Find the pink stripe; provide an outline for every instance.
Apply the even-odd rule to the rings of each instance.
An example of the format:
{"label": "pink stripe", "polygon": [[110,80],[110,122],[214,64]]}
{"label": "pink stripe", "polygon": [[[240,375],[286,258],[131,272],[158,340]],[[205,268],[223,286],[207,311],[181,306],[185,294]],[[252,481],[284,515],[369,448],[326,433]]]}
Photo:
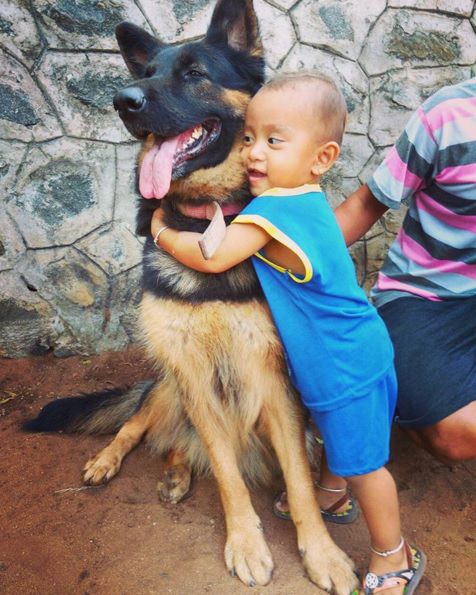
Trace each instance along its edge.
{"label": "pink stripe", "polygon": [[385,162],[389,171],[394,179],[402,183],[406,187],[416,190],[421,186],[422,182],[421,178],[420,178],[409,171],[407,165],[401,159],[394,145],[385,160]]}
{"label": "pink stripe", "polygon": [[442,102],[426,113],[426,118],[429,125],[432,130],[435,130],[454,120],[470,118],[476,116],[475,110],[476,106],[476,97],[466,98],[450,99]]}
{"label": "pink stripe", "polygon": [[430,292],[414,286],[404,283],[398,281],[394,279],[388,277],[380,272],[378,276],[377,287],[378,289],[383,291],[388,290],[402,291],[423,297],[432,301],[442,301],[439,297],[434,294]]}
{"label": "pink stripe", "polygon": [[424,211],[433,217],[437,219],[450,227],[476,233],[476,216],[470,215],[464,215],[458,214],[444,207],[423,192],[419,192],[416,196],[416,204],[419,210]]}
{"label": "pink stripe", "polygon": [[448,260],[441,260],[433,258],[423,247],[410,237],[401,229],[398,236],[400,245],[402,252],[405,256],[416,264],[430,270],[436,270],[441,273],[459,274],[476,280],[476,265],[470,265],[463,262]]}
{"label": "pink stripe", "polygon": [[428,121],[426,115],[421,106],[417,109],[417,114],[421,124],[427,133],[430,138],[435,142],[436,142],[434,136],[433,131],[430,126]]}
{"label": "pink stripe", "polygon": [[470,163],[470,164],[459,166],[447,167],[437,174],[436,181],[443,184],[464,184],[462,183],[476,184],[476,163]]}

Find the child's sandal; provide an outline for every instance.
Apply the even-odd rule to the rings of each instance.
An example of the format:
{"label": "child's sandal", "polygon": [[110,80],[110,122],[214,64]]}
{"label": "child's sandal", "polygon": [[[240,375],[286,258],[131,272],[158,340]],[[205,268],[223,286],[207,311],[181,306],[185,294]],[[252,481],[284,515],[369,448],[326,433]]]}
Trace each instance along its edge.
{"label": "child's sandal", "polygon": [[[348,492],[344,489],[345,494],[333,505],[326,509],[321,509],[322,518],[326,521],[338,524],[349,524],[355,521],[358,515],[358,508],[356,502]],[[290,512],[288,508],[287,499],[287,495],[285,491],[278,493],[273,504],[273,513],[278,517],[285,520],[292,520]],[[338,509],[344,506],[345,503],[346,507],[341,511],[337,512]]]}
{"label": "child's sandal", "polygon": [[405,543],[409,568],[400,571],[392,572],[380,575],[370,572],[367,573],[363,582],[363,591],[364,595],[372,595],[400,585],[405,585],[404,591],[404,595],[412,595],[415,591],[422,578],[426,565],[426,557],[424,553],[416,548]]}

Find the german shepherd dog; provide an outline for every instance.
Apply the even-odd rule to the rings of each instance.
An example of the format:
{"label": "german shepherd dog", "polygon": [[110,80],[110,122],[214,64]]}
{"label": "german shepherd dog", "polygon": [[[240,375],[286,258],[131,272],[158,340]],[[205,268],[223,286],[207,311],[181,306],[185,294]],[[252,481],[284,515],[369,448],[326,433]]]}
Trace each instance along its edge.
{"label": "german shepherd dog", "polygon": [[152,449],[166,458],[164,474],[157,487],[161,500],[178,503],[190,490],[191,476],[211,470],[217,481],[226,520],[225,562],[228,570],[248,585],[266,585],[272,577],[273,561],[246,486],[270,481],[278,460],[285,480],[291,515],[296,527],[299,551],[310,579],[323,589],[346,595],[357,585],[351,562],[329,537],[316,502],[306,447],[302,407],[288,379],[282,348],[250,263],[246,262],[218,275],[198,273],[185,267],[156,247],[150,235],[151,212],[162,203],[169,224],[177,229],[203,232],[207,226],[206,207],[216,200],[221,206],[227,222],[251,199],[239,155],[244,114],[249,99],[264,81],[263,51],[252,0],[219,0],[204,39],[179,45],[165,45],[140,28],[124,21],[115,30],[121,52],[136,81],[117,93],[113,102],[128,131],[145,142],[140,157],[140,191],[148,200],[140,199],[137,232],[145,237],[143,282],[144,290],[139,313],[142,341],[157,367],[158,380],[141,383],[127,392],[116,390],[54,401],[46,406],[25,428],[34,431],[118,432],[112,442],[84,466],[84,481],[90,485],[108,481],[118,472],[124,457],[144,438]]}

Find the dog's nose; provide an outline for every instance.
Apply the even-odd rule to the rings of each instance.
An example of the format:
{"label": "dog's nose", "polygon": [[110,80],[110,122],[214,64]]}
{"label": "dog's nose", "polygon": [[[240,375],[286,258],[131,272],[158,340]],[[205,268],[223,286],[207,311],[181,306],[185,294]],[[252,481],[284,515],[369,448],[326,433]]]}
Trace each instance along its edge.
{"label": "dog's nose", "polygon": [[113,99],[113,104],[116,111],[127,112],[137,112],[143,109],[146,102],[146,98],[142,90],[138,87],[128,87],[117,92]]}

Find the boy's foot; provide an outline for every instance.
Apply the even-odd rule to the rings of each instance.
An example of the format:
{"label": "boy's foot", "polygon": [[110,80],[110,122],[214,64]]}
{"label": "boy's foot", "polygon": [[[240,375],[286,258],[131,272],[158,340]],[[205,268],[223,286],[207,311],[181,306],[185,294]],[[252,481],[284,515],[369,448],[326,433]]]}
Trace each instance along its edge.
{"label": "boy's foot", "polygon": [[[331,494],[326,492],[322,494],[318,494],[318,499],[323,519],[327,521],[339,524],[347,524],[351,523],[357,518],[358,510],[355,500],[351,497],[346,488],[342,489],[343,495],[336,493]],[[286,491],[282,491],[276,498],[273,505],[273,513],[280,518],[287,520],[291,520],[291,516]]]}
{"label": "boy's foot", "polygon": [[[377,593],[381,593],[385,595],[412,595],[415,591],[421,580],[426,566],[426,557],[424,553],[416,548],[405,543],[402,553],[404,557],[389,556],[379,564],[370,563],[374,571],[369,571],[365,576],[360,594],[363,595],[373,595]],[[376,566],[387,567],[387,571],[383,572],[374,567]],[[351,595],[356,595],[356,591]]]}

